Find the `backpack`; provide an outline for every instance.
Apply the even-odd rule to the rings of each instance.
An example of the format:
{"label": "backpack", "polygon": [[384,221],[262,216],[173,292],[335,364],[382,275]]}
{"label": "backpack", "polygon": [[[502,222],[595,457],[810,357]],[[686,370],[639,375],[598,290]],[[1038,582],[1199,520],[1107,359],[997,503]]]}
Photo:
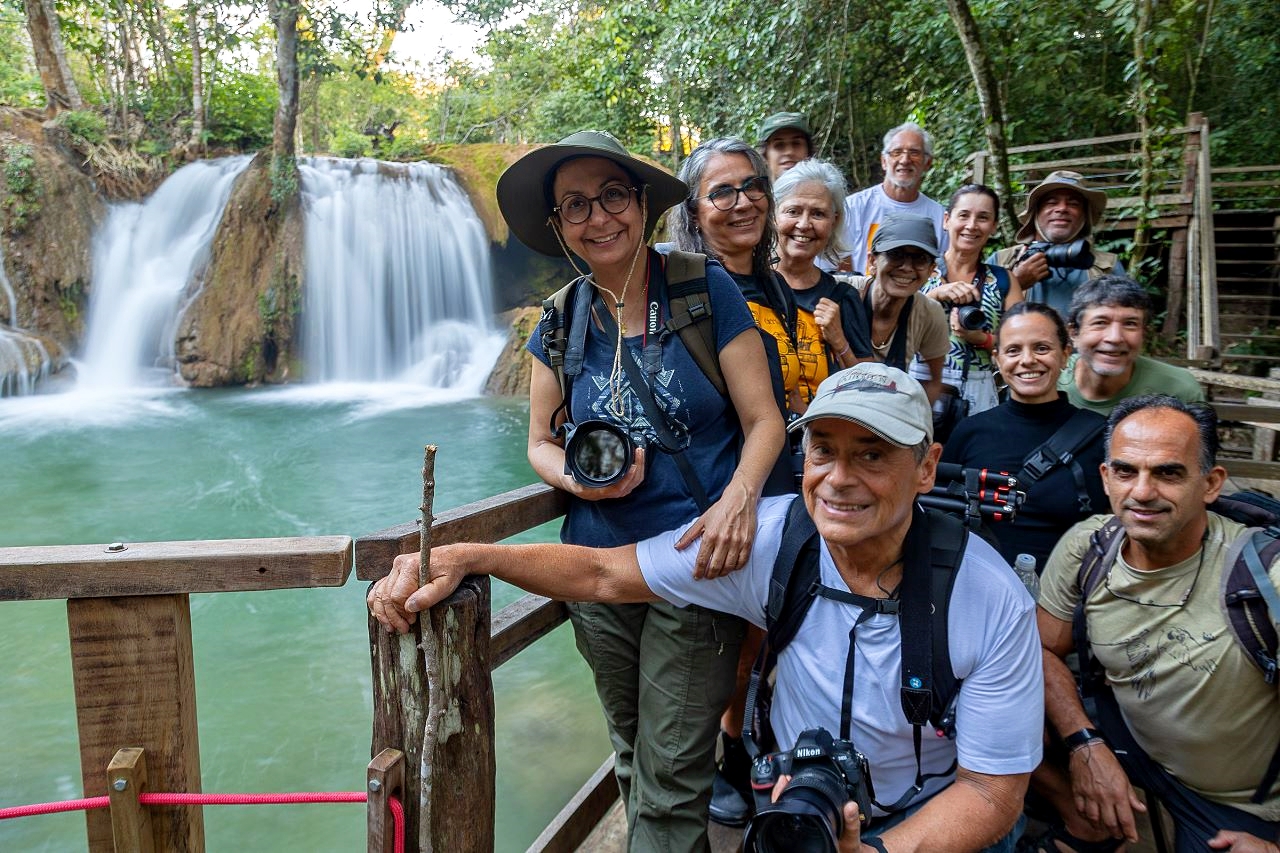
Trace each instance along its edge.
{"label": "backpack", "polygon": [[[1225,619],[1236,641],[1248,658],[1260,671],[1266,684],[1276,684],[1280,673],[1276,662],[1280,643],[1276,628],[1280,623],[1280,595],[1266,570],[1280,555],[1280,501],[1256,492],[1240,492],[1216,499],[1209,507],[1210,511],[1247,526],[1226,551],[1229,569],[1223,573],[1220,603]],[[1091,535],[1077,578],[1080,595],[1073,617],[1073,635],[1080,662],[1082,693],[1088,697],[1106,688],[1104,674],[1090,652],[1083,604],[1102,580],[1117,558],[1124,540],[1123,527],[1117,518],[1113,517]],[[1262,803],[1280,776],[1280,751],[1278,747],[1261,782],[1251,798],[1254,803]]]}
{"label": "backpack", "polygon": [[1027,456],[1016,476],[1019,487],[1023,492],[1029,492],[1032,485],[1062,465],[1070,466],[1075,484],[1078,510],[1083,514],[1091,514],[1093,510],[1087,487],[1084,471],[1077,458],[1077,454],[1106,428],[1106,420],[1086,410],[1076,410],[1050,437]]}
{"label": "backpack", "polygon": [[[916,508],[903,550],[903,577],[897,598],[874,600],[823,587],[819,582],[820,538],[802,497],[797,497],[789,507],[771,577],[765,614],[767,636],[754,664],[749,682],[743,740],[751,757],[760,755],[764,746],[777,746],[769,721],[772,691],[769,677],[778,657],[796,635],[813,601],[819,595],[863,606],[863,619],[880,612],[899,615],[902,641],[900,698],[904,715],[913,728],[917,773],[914,785],[898,801],[888,806],[876,803],[885,812],[900,811],[910,803],[928,779],[951,774],[955,764],[942,774],[923,774],[920,765],[922,729],[931,723],[940,735],[955,738],[955,707],[960,685],[952,669],[948,643],[948,611],[955,578],[968,541],[968,530],[963,522],[943,512]],[[851,695],[852,684],[845,684],[845,695]],[[846,679],[853,671],[846,665]]]}
{"label": "backpack", "polygon": [[[672,250],[665,258],[666,289],[671,317],[664,325],[665,330],[678,334],[692,358],[720,394],[727,395],[727,388],[720,365],[712,313],[712,305],[706,281],[706,255]],[[586,328],[593,288],[578,286],[586,280],[579,277],[543,301],[544,349],[561,388],[564,404],[567,408],[572,378],[582,372]]]}

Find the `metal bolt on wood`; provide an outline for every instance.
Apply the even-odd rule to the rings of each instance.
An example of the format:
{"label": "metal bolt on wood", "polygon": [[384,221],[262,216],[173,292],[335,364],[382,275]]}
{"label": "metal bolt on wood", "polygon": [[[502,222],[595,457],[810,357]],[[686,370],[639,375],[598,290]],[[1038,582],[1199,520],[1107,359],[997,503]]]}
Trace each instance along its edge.
{"label": "metal bolt on wood", "polygon": [[369,790],[376,793],[381,790],[381,784],[379,780],[375,779],[371,779],[368,783]]}
{"label": "metal bolt on wood", "polygon": [[128,784],[126,779],[122,778],[117,778],[113,783],[113,788],[117,791],[123,791],[127,789]]}

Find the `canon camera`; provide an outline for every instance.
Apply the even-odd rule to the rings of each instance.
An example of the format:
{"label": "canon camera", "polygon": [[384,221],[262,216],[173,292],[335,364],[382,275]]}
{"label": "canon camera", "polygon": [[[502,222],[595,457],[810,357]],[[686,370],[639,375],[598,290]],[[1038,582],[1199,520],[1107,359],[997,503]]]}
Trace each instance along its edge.
{"label": "canon camera", "polygon": [[1043,252],[1050,268],[1086,270],[1093,266],[1094,258],[1085,239],[1081,238],[1067,243],[1053,243],[1045,241],[1030,242],[1017,262],[1022,262],[1036,254]]}
{"label": "canon camera", "polygon": [[585,487],[600,488],[613,484],[625,477],[634,460],[634,443],[627,432],[614,424],[601,420],[589,420],[576,425],[565,424],[565,473],[571,475],[576,482]]}
{"label": "canon camera", "polygon": [[[744,853],[776,853],[836,853],[840,836],[844,830],[843,807],[851,800],[858,804],[861,824],[865,825],[871,819],[871,800],[873,795],[866,759],[850,741],[834,739],[824,727],[803,731],[790,751],[762,755],[753,762],[751,780],[757,808],[744,839]],[[772,791],[780,777],[788,774],[792,777],[775,802],[771,800]]]}

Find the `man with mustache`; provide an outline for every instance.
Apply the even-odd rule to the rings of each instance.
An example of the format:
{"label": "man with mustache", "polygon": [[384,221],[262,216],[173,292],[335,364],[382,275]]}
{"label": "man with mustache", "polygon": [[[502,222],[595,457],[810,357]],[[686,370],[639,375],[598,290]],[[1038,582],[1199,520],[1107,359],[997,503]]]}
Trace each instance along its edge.
{"label": "man with mustache", "polygon": [[861,275],[878,226],[887,217],[893,215],[911,215],[928,217],[934,224],[936,246],[945,250],[945,235],[943,229],[944,206],[920,192],[923,181],[933,162],[931,136],[918,124],[907,122],[888,131],[883,138],[881,164],[885,174],[883,182],[847,196],[845,203],[845,228],[846,244],[852,248],[847,268],[842,262],[841,269],[849,269]]}
{"label": "man with mustache", "polygon": [[1141,355],[1152,307],[1149,295],[1135,280],[1119,275],[1109,275],[1087,281],[1074,294],[1066,317],[1075,352],[1059,380],[1059,390],[1066,392],[1072,405],[1107,415],[1125,398],[1164,392],[1187,402],[1204,401],[1204,392],[1189,370]]}
{"label": "man with mustache", "polygon": [[[1104,191],[1090,187],[1079,172],[1062,170],[1051,173],[1029,194],[1015,245],[997,252],[990,262],[1008,269],[1024,290],[1026,301],[1047,303],[1065,315],[1073,294],[1085,281],[1107,274],[1124,275],[1125,271],[1117,255],[1095,248],[1090,241],[1092,231],[1102,220],[1108,199]],[[1049,244],[1050,249],[1064,249],[1076,239],[1084,239],[1081,269],[1051,263],[1046,251],[1028,252],[1028,246]]]}
{"label": "man with mustache", "polygon": [[[840,853],[933,853],[1012,853],[1029,772],[1040,760],[1044,696],[1033,603],[1007,564],[981,537],[964,534],[947,558],[955,567],[947,612],[945,649],[956,681],[954,739],[931,725],[913,725],[906,715],[907,685],[922,689],[921,677],[903,677],[905,616],[937,601],[930,586],[934,552],[959,522],[929,515],[915,504],[933,485],[941,446],[932,441],[932,409],[921,385],[903,371],[877,363],[863,363],[826,377],[805,414],[788,428],[804,430],[805,464],[801,500],[816,529],[813,584],[804,587],[811,598],[791,641],[778,653],[770,720],[778,749],[790,749],[802,731],[821,726],[837,737],[852,739],[867,759],[877,801],[868,823],[860,828],[857,806],[851,800],[843,808]],[[557,600],[666,601],[683,607],[696,601],[764,626],[777,559],[795,496],[762,499],[751,554],[742,570],[708,579],[695,573],[696,546],[677,551],[678,529],[625,547],[601,549],[559,545],[457,545],[432,548],[428,584],[418,590],[418,554],[397,556],[392,573],[370,588],[368,607],[387,630],[406,631],[418,612],[444,599],[468,573],[487,573]]]}
{"label": "man with mustache", "polygon": [[[1036,774],[1036,787],[1056,805],[1064,819],[1039,843],[1039,850],[1112,850],[1138,838],[1133,814],[1147,810],[1134,793],[1134,785],[1160,800],[1175,821],[1177,853],[1210,850],[1275,853],[1280,835],[1280,787],[1273,776],[1280,767],[1280,692],[1232,632],[1224,606],[1224,578],[1253,531],[1206,508],[1222,489],[1227,472],[1217,464],[1217,419],[1211,407],[1153,394],[1122,401],[1109,417],[1102,477],[1115,516],[1094,516],[1071,529],[1051,554],[1043,574],[1037,621],[1044,651],[1047,718],[1059,740],[1046,750],[1046,765],[1064,761],[1070,782],[1043,766]],[[1083,690],[1095,705],[1088,715],[1064,659],[1072,650],[1080,653]],[[1273,584],[1280,584],[1280,559],[1265,568]]]}

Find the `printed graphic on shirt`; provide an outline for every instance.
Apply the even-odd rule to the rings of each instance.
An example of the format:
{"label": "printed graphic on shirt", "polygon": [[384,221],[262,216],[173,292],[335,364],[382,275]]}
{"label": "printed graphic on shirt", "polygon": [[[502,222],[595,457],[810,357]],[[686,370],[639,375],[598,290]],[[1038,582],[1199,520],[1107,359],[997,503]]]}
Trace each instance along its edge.
{"label": "printed graphic on shirt", "polygon": [[789,398],[799,388],[801,377],[801,366],[795,345],[792,341],[784,324],[772,308],[753,301],[748,301],[748,306],[758,326],[776,340],[780,359],[785,396]]}
{"label": "printed graphic on shirt", "polygon": [[1210,633],[1197,634],[1173,623],[1156,629],[1146,628],[1131,636],[1112,644],[1093,643],[1094,649],[1100,661],[1119,676],[1116,680],[1133,688],[1138,698],[1144,700],[1150,698],[1158,686],[1158,676],[1161,671],[1167,672],[1171,667],[1181,667],[1211,675],[1217,669],[1218,661],[1212,645],[1218,637]]}
{"label": "printed graphic on shirt", "polygon": [[[607,375],[590,375],[589,379],[595,393],[589,404],[589,410],[593,418],[609,421],[626,429],[637,444],[644,446],[660,444],[658,436],[635,390],[625,375],[621,376],[621,395],[617,403]],[[663,369],[655,376],[652,393],[658,409],[665,417],[667,427],[676,440],[678,446],[670,450],[682,450],[689,446],[689,414],[673,369]]]}
{"label": "printed graphic on shirt", "polygon": [[828,376],[828,363],[825,343],[820,328],[811,312],[801,309],[797,313],[797,333],[796,352],[800,374],[798,389],[802,400],[806,405],[811,402],[821,381]]}

